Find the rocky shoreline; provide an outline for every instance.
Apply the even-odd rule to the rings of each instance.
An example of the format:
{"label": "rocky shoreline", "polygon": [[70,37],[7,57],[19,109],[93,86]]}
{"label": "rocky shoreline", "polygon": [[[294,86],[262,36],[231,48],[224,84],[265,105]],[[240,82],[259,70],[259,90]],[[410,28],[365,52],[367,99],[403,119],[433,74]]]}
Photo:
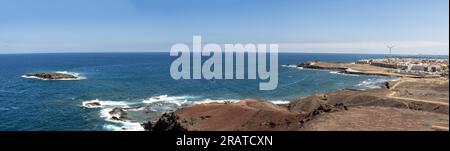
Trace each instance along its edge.
{"label": "rocky shoreline", "polygon": [[[432,130],[438,130],[434,128],[438,125],[442,127],[448,127],[448,105],[418,102],[382,97],[382,95],[390,91],[386,88],[363,91],[353,90],[342,90],[337,92],[313,95],[302,99],[295,100],[286,106],[281,106],[258,100],[247,99],[239,102],[226,104],[220,103],[204,104],[180,109],[174,112],[164,114],[158,121],[143,124],[145,129],[151,131],[298,131],[321,130]],[[336,124],[329,129],[324,129],[316,125],[324,125],[330,128],[330,124],[323,123],[334,123],[339,122],[341,118],[347,119],[348,123]],[[353,122],[360,123],[374,123],[381,126],[375,127],[371,127],[367,124],[364,126],[352,125]],[[374,121],[373,116],[381,119]],[[362,117],[356,118],[352,116],[362,115]],[[422,119],[415,119],[419,116],[425,117]],[[370,110],[370,114],[363,113]],[[338,115],[340,117],[332,117]],[[350,128],[346,126],[353,126]],[[391,118],[397,116],[397,118]]]}
{"label": "rocky shoreline", "polygon": [[350,130],[387,131],[405,130],[410,131],[432,131],[439,130],[448,131],[449,124],[449,108],[448,104],[449,90],[448,78],[420,78],[408,75],[399,75],[387,72],[377,67],[363,71],[354,72],[347,64],[320,63],[318,64],[301,64],[297,67],[316,69],[336,70],[353,74],[360,74],[383,75],[402,77],[398,80],[386,82],[383,88],[364,90],[347,89],[329,93],[321,93],[294,100],[286,105],[276,105],[265,101],[250,99],[242,100],[237,103],[215,103],[196,105],[180,109],[162,116],[156,121],[152,121],[142,124],[147,131],[315,131],[319,130],[332,131]]}
{"label": "rocky shoreline", "polygon": [[313,61],[315,62],[310,62],[298,64],[297,67],[300,67],[308,69],[312,69],[329,70],[337,71],[343,73],[349,74],[368,75],[390,76],[395,77],[400,77],[419,78],[423,78],[427,76],[421,76],[408,74],[404,74],[396,73],[391,69],[380,67],[373,66],[366,64],[341,63],[331,63],[327,62]]}

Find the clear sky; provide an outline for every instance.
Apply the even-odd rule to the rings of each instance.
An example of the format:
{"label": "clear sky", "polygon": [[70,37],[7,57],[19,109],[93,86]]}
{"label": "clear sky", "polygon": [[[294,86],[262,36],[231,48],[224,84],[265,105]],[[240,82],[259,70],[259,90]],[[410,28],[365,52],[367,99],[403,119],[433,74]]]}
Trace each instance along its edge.
{"label": "clear sky", "polygon": [[173,44],[181,42],[190,43],[193,35],[201,35],[204,42],[222,43],[280,43],[280,51],[303,52],[379,53],[386,53],[386,45],[395,44],[394,53],[407,54],[448,54],[449,48],[449,0],[128,0],[0,0],[0,53],[57,52],[86,52],[97,51],[101,52],[122,51],[168,51]]}

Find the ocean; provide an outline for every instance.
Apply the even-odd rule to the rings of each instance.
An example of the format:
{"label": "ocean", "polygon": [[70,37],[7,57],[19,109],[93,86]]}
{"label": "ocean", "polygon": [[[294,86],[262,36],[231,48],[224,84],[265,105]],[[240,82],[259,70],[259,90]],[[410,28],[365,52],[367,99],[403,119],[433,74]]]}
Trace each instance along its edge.
{"label": "ocean", "polygon": [[[46,54],[0,54],[0,131],[99,131],[122,130],[143,130],[138,123],[151,120],[165,112],[173,111],[178,108],[200,103],[234,101],[247,98],[252,98],[270,101],[278,104],[287,103],[293,99],[307,96],[315,93],[336,91],[340,89],[351,88],[362,89],[375,88],[392,77],[353,75],[348,75],[330,71],[300,69],[291,65],[309,61],[350,62],[367,58],[381,58],[385,55],[345,54],[318,54],[296,53],[279,53],[279,83],[277,89],[270,91],[259,91],[259,81],[255,80],[173,80],[170,75],[170,65],[176,57],[172,57],[167,53],[50,53]],[[62,72],[76,74],[82,78],[76,80],[41,80],[21,77],[25,74],[38,72]],[[126,122],[111,121],[108,112],[115,107],[136,106],[146,104],[145,108],[130,109],[127,114],[131,119]],[[90,102],[98,102],[103,104],[99,107],[88,107],[82,105]]]}

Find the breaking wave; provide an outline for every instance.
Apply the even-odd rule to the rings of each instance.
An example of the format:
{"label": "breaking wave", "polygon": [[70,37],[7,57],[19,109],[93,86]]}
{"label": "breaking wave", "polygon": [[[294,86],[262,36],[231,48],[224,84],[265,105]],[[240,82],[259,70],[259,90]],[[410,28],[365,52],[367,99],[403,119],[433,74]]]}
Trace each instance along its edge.
{"label": "breaking wave", "polygon": [[82,106],[86,108],[97,108],[114,107],[130,107],[128,106],[136,103],[134,103],[119,101],[104,101],[97,99],[94,100],[86,101],[82,102]]}
{"label": "breaking wave", "polygon": [[375,78],[372,78],[365,80],[360,83],[359,83],[355,86],[361,88],[366,89],[382,88],[384,87],[386,82],[392,81],[392,79],[385,79]]}
{"label": "breaking wave", "polygon": [[174,104],[178,106],[181,106],[190,102],[188,99],[193,98],[195,97],[183,96],[175,96],[161,95],[159,96],[151,97],[142,101],[142,102],[147,104],[156,103],[167,103]]}
{"label": "breaking wave", "polygon": [[127,120],[112,120],[113,117],[117,117],[118,116],[114,114],[110,114],[110,112],[114,109],[112,108],[105,108],[100,111],[100,117],[104,118],[107,122],[113,123],[115,124],[107,124],[103,126],[105,130],[120,131],[142,131],[146,130],[142,127],[141,123],[133,121]]}
{"label": "breaking wave", "polygon": [[289,104],[290,102],[290,101],[276,100],[274,101],[269,101],[272,102],[274,104],[279,104],[277,105],[284,104]]}
{"label": "breaking wave", "polygon": [[299,67],[296,65],[281,65],[281,67],[291,68],[302,69],[303,69],[303,67]]}
{"label": "breaking wave", "polygon": [[328,73],[333,74],[341,75],[348,76],[360,76],[362,75],[352,74],[348,74],[338,71],[331,71]]}

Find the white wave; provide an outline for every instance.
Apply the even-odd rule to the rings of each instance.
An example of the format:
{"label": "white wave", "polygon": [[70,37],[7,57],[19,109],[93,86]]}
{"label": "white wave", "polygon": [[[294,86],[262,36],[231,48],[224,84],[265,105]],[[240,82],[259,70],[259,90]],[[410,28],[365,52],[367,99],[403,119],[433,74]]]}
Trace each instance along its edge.
{"label": "white wave", "polygon": [[[143,109],[146,107],[135,108],[130,108],[130,107],[130,105],[142,104],[140,102],[136,102],[114,101],[104,101],[98,99],[94,100],[86,101],[82,102],[82,106],[88,108],[102,108],[99,113],[101,118],[102,118],[110,124],[106,124],[104,125],[104,129],[108,130],[117,131],[143,131],[145,130],[141,125],[139,122],[126,120],[113,120],[110,118],[114,117],[118,117],[121,115],[114,114],[110,114],[110,113],[115,107],[119,107],[125,110],[126,111],[138,111]],[[91,103],[96,103],[100,105],[94,105]],[[131,109],[125,109],[129,108]]]}
{"label": "white wave", "polygon": [[230,99],[221,99],[215,100],[211,99],[195,100],[196,97],[188,96],[177,96],[159,95],[161,96],[157,96],[146,99],[141,102],[148,104],[149,104],[161,102],[163,103],[176,104],[177,106],[190,105],[200,104],[215,103],[237,102],[240,100]]}
{"label": "white wave", "polygon": [[[88,108],[97,108],[114,107],[128,107],[130,105],[135,104],[135,103],[119,101],[104,101],[97,99],[93,100],[87,101],[82,102],[82,106]],[[100,105],[94,105],[95,103]]]}
{"label": "white wave", "polygon": [[299,67],[296,65],[281,65],[281,67],[291,68],[302,69],[303,69],[303,67]]}
{"label": "white wave", "polygon": [[294,65],[280,65],[283,67],[296,68],[298,66]]}
{"label": "white wave", "polygon": [[369,88],[371,89],[376,88],[380,88],[384,87],[385,82],[388,82],[392,80],[388,79],[381,79],[375,78],[371,78],[366,80],[365,80],[360,83],[359,83],[355,86],[360,87]]}
{"label": "white wave", "polygon": [[145,106],[140,106],[142,107],[133,108],[129,108],[125,110],[127,111],[141,111],[145,109]]}
{"label": "white wave", "polygon": [[340,74],[340,72],[336,71],[331,71],[328,73],[335,74]]}
{"label": "white wave", "polygon": [[[319,71],[328,72],[331,70],[327,69],[321,69],[307,68],[299,67],[295,65],[280,65],[283,67],[291,68],[295,68],[300,70],[315,71]],[[347,75],[349,75],[348,73]]]}
{"label": "white wave", "polygon": [[272,101],[270,101],[271,103],[279,105],[284,104],[289,104],[290,102],[290,101],[276,100]]}
{"label": "white wave", "polygon": [[71,75],[77,77],[76,79],[68,79],[71,80],[82,80],[87,79],[87,78],[80,75],[80,73],[73,72],[63,71],[57,71],[54,73],[66,74]]}
{"label": "white wave", "polygon": [[208,99],[203,99],[205,100],[197,101],[193,102],[193,104],[202,104],[217,103],[228,103],[228,102],[232,103],[236,103],[240,101],[241,100],[233,99],[222,99],[218,100]]}
{"label": "white wave", "polygon": [[47,79],[41,78],[33,76],[22,75],[21,77],[24,78],[34,79],[45,80],[49,80]]}
{"label": "white wave", "polygon": [[104,125],[104,128],[108,130],[119,131],[143,131],[145,130],[139,122],[135,122],[126,120],[114,120],[110,119],[113,117],[117,117],[120,115],[110,114],[110,112],[114,109],[112,108],[105,108],[100,111],[100,117],[104,118],[107,121],[114,124],[108,124]]}
{"label": "white wave", "polygon": [[[160,96],[152,97],[141,102],[148,104],[160,102],[168,103],[172,104],[176,104],[177,106],[194,105],[200,104],[219,103],[236,103],[242,100],[237,99],[212,99],[192,100],[188,100],[196,97],[182,96],[174,96],[162,95]],[[291,101],[278,100],[274,100],[272,101],[268,101],[276,104],[287,104]]]}
{"label": "white wave", "polygon": [[[119,107],[125,110],[126,111],[137,111],[142,110],[146,107],[135,108],[131,108],[130,107],[130,105],[141,104],[140,102],[136,102],[114,101],[104,101],[97,99],[93,100],[87,101],[82,102],[82,106],[88,108],[102,108],[99,113],[101,118],[102,118],[110,124],[105,124],[103,128],[107,130],[118,131],[142,131],[146,130],[141,126],[141,123],[135,121],[123,120],[112,120],[112,117],[119,117],[120,115],[110,113],[115,107]],[[100,105],[94,105],[91,103],[96,103]],[[125,109],[129,108],[131,109]]]}
{"label": "white wave", "polygon": [[142,101],[143,103],[150,104],[159,102],[175,104],[178,106],[181,106],[190,102],[186,99],[191,98],[193,97],[185,96],[176,96],[160,95],[161,96],[157,96],[146,99]]}
{"label": "white wave", "polygon": [[121,125],[108,124],[103,126],[104,129],[114,131],[145,131],[145,130],[140,123],[124,123]]}
{"label": "white wave", "polygon": [[332,74],[335,74],[347,76],[359,76],[361,75],[353,74],[347,74],[342,72],[336,71],[331,71],[328,73]]}
{"label": "white wave", "polygon": [[110,112],[114,109],[112,108],[104,108],[106,109],[102,109],[100,112],[100,117],[104,118],[108,121],[114,122],[114,121],[110,119],[115,115],[112,115],[108,112]]}
{"label": "white wave", "polygon": [[65,81],[82,80],[87,79],[86,77],[80,76],[80,73],[73,72],[63,71],[57,71],[54,73],[66,74],[71,75],[77,77],[74,79],[70,78],[54,79],[47,79],[34,76],[30,76],[24,75],[20,76],[23,78],[35,79],[44,80],[50,80]]}
{"label": "white wave", "polygon": [[[200,104],[217,103],[237,103],[242,100],[234,99],[225,99],[217,100],[209,99],[205,99],[201,101],[196,101],[192,104]],[[290,102],[291,101],[277,100],[270,100],[267,102],[270,102],[276,104],[289,104]]]}

